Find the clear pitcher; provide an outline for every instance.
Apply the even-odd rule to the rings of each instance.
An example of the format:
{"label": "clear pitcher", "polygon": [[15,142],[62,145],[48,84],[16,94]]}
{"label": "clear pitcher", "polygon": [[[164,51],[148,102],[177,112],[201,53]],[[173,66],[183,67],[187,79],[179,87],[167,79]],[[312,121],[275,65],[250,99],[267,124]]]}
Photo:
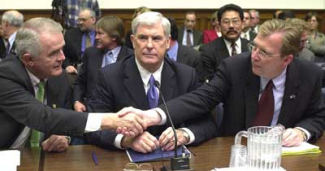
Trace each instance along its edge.
{"label": "clear pitcher", "polygon": [[262,126],[251,127],[246,131],[241,131],[236,134],[234,147],[235,146],[241,145],[241,139],[243,136],[247,138],[247,150],[246,167],[258,170],[280,170],[281,160],[282,136],[284,129],[283,125],[279,125],[274,127]]}

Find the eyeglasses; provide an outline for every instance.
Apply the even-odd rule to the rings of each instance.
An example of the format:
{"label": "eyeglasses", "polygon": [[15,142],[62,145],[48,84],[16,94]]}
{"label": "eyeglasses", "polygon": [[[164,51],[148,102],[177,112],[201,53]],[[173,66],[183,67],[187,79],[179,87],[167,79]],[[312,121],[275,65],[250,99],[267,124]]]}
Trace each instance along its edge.
{"label": "eyeglasses", "polygon": [[252,42],[248,44],[248,47],[251,52],[256,52],[258,48],[258,53],[257,51],[258,56],[262,57],[260,58],[264,58],[278,56],[278,55],[271,54],[270,52],[267,52],[259,47],[253,42]]}
{"label": "eyeglasses", "polygon": [[139,163],[141,164],[133,163],[127,163],[124,168],[123,171],[153,171],[153,166],[149,163]]}
{"label": "eyeglasses", "polygon": [[239,18],[236,18],[232,19],[224,19],[220,22],[224,25],[225,25],[229,26],[231,23],[236,26],[239,25],[240,25],[241,21]]}

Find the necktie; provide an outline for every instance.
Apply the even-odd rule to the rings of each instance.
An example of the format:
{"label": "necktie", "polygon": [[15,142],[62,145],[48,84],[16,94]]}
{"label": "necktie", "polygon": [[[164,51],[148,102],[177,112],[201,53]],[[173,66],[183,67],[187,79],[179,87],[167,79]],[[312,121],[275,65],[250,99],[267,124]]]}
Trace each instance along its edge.
{"label": "necktie", "polygon": [[147,93],[147,97],[149,105],[149,109],[154,108],[158,106],[158,101],[159,97],[158,92],[155,86],[155,80],[153,76],[154,75],[151,75],[149,80],[149,84],[150,86]]}
{"label": "necktie", "polygon": [[191,36],[190,36],[192,31],[191,30],[187,30],[187,36],[186,40],[187,38],[186,43],[187,46],[192,46]]}
{"label": "necktie", "polygon": [[254,125],[259,126],[269,126],[272,120],[274,112],[274,102],[273,89],[273,85],[274,87],[272,80],[270,80],[266,86],[258,103],[258,107],[257,114],[254,121]]}
{"label": "necktie", "polygon": [[[30,140],[30,146],[33,147],[39,147],[39,145],[41,137],[41,133],[38,131],[34,129],[33,128],[31,133]],[[44,99],[44,84],[46,84],[42,81],[40,81],[38,85],[38,90],[36,96],[37,100],[38,100],[43,103]]]}
{"label": "necktie", "polygon": [[109,64],[114,63],[115,62],[113,58],[114,58],[113,55],[112,51],[109,51],[109,52],[105,54],[103,60],[102,64],[102,68]]}
{"label": "necktie", "polygon": [[231,45],[231,51],[232,49],[231,53],[232,52],[231,56],[237,55],[236,47],[236,43],[234,42],[232,42]]}
{"label": "necktie", "polygon": [[86,38],[86,48],[90,47],[91,46],[92,46],[90,34],[87,32],[86,34],[85,32]]}

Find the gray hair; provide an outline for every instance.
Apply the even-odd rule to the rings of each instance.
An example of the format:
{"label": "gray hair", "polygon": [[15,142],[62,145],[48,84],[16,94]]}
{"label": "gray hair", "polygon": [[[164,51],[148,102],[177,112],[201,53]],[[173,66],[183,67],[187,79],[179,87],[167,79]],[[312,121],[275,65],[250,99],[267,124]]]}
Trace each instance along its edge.
{"label": "gray hair", "polygon": [[82,12],[88,11],[90,15],[90,17],[92,17],[96,18],[96,16],[95,11],[89,8],[82,8],[79,12],[79,14]]}
{"label": "gray hair", "polygon": [[16,45],[17,45],[16,48],[18,56],[22,56],[25,53],[29,53],[33,56],[31,57],[36,57],[40,55],[42,49],[42,45],[40,41],[40,35],[44,33],[56,34],[57,33],[62,33],[62,26],[54,21],[53,19],[38,17],[40,18],[33,18],[25,22],[23,26],[18,30],[15,41]]}
{"label": "gray hair", "polygon": [[24,15],[19,12],[15,10],[10,10],[12,11],[6,11],[2,16],[2,22],[5,21],[7,22],[11,25],[17,27],[21,27],[23,23],[24,17],[22,16]]}
{"label": "gray hair", "polygon": [[257,10],[253,9],[251,10],[249,10],[250,15],[252,13],[256,13],[256,15],[259,19],[260,15],[259,17],[259,12]]}
{"label": "gray hair", "polygon": [[165,36],[170,36],[170,25],[171,25],[168,19],[161,14],[162,13],[150,11],[149,12],[145,12],[139,15],[134,19],[132,21],[132,33],[136,35],[137,29],[140,25],[144,25],[149,26],[153,25],[157,23],[161,23],[162,27],[163,27]]}

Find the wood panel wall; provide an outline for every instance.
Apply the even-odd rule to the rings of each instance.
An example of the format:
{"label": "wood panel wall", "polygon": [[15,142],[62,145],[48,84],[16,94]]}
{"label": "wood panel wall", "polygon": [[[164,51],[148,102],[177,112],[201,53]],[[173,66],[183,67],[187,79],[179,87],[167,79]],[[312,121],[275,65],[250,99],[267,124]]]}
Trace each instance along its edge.
{"label": "wood panel wall", "polygon": [[[103,9],[102,11],[102,15],[115,15],[121,18],[124,22],[126,31],[130,30],[132,18],[133,13],[133,9],[127,10],[119,10],[107,9]],[[211,14],[216,10],[210,9],[200,9],[202,10],[197,10],[195,11],[197,15],[197,21],[196,28],[200,30],[210,29],[210,18]],[[181,9],[177,10],[173,9],[157,9],[159,10],[154,10],[160,12],[166,16],[174,18],[179,26],[183,25],[184,19],[184,15],[187,10],[185,9]],[[50,17],[51,15],[51,10],[20,10],[24,15],[26,20],[27,19],[40,16],[44,17]],[[259,10],[260,14],[260,18],[261,22],[262,22],[266,20],[271,19],[275,10]],[[321,10],[323,11],[316,11],[320,17],[320,18],[324,18],[324,19],[319,25],[320,32],[321,31],[325,33],[325,15],[325,11]],[[294,10],[294,12],[298,18],[303,18],[306,13],[311,12],[307,10]],[[0,11],[1,16],[4,11]]]}

